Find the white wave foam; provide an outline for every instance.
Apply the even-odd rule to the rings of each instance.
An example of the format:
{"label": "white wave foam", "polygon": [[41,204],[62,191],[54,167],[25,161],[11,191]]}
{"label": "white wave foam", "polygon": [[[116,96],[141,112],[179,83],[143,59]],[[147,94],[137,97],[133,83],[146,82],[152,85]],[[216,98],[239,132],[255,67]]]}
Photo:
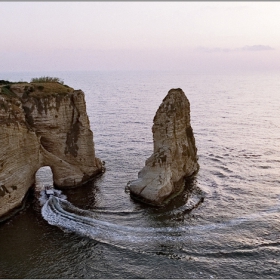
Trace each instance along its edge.
{"label": "white wave foam", "polygon": [[232,227],[252,220],[259,219],[268,215],[279,212],[279,206],[269,209],[265,211],[229,220],[223,223],[215,223],[191,226],[165,227],[159,228],[130,226],[126,226],[94,218],[95,212],[79,209],[66,200],[66,197],[62,195],[60,191],[56,191],[54,196],[52,196],[48,199],[42,194],[41,200],[45,202],[42,208],[42,215],[46,221],[50,224],[61,228],[70,231],[89,237],[100,242],[107,243],[114,245],[126,247],[129,246],[136,246],[141,249],[146,248],[150,248],[155,244],[167,242],[177,242],[195,239],[196,240],[204,236],[206,231],[210,233],[213,230]]}

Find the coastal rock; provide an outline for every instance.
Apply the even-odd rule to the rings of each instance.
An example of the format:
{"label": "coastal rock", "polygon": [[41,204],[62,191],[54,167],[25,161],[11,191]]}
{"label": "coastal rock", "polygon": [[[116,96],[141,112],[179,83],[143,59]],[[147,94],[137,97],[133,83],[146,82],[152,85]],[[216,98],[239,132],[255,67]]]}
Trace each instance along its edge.
{"label": "coastal rock", "polygon": [[181,191],[184,187],[185,178],[195,173],[199,167],[197,160],[197,149],[195,145],[195,140],[190,122],[190,104],[184,92],[180,89],[171,89],[165,98],[157,111],[153,121],[154,122],[152,130],[153,136],[154,152],[146,161],[144,168],[138,174],[138,179],[129,182],[128,187],[132,197],[139,199],[144,202],[155,205],[161,205],[167,203],[168,199]]}
{"label": "coastal rock", "polygon": [[50,166],[53,172],[54,184],[59,188],[77,186],[85,182],[102,171],[102,163],[95,155],[93,136],[86,111],[86,105],[83,92],[58,83],[19,83],[0,87],[0,126],[1,130],[0,139],[0,216],[4,215],[13,209],[21,205],[23,199],[29,189],[35,181],[35,174],[40,167]]}

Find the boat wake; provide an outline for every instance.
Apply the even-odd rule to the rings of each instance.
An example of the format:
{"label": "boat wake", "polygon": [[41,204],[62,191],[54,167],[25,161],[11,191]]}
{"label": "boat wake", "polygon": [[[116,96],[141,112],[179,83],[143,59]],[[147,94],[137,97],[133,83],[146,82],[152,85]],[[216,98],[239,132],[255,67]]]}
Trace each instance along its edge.
{"label": "boat wake", "polygon": [[152,245],[149,243],[156,243],[163,235],[165,240],[176,241],[172,233],[183,234],[183,229],[168,227],[159,228],[145,227],[125,226],[102,220],[97,219],[95,212],[79,209],[66,200],[55,196],[51,196],[42,207],[42,215],[49,224],[57,226],[63,229],[69,230],[103,243],[109,243],[113,245],[131,245],[136,244],[142,247]]}
{"label": "boat wake", "polygon": [[[104,218],[100,219],[100,212],[83,210],[70,203],[60,191],[54,190],[54,194],[47,198],[43,192],[40,200],[43,205],[41,212],[44,219],[51,225],[57,226],[63,230],[73,232],[90,238],[99,242],[128,249],[144,252],[148,252],[155,251],[166,246],[170,248],[179,248],[181,244],[188,242],[195,243],[205,242],[206,235],[208,240],[210,235],[213,234],[213,239],[217,230],[231,231],[231,229],[243,223],[247,223],[256,220],[265,219],[269,216],[279,212],[280,208],[279,206],[265,210],[261,212],[248,215],[217,223],[206,223],[195,225],[186,225],[153,227],[133,226],[122,225],[104,220]],[[133,212],[126,212],[127,215],[133,215]]]}

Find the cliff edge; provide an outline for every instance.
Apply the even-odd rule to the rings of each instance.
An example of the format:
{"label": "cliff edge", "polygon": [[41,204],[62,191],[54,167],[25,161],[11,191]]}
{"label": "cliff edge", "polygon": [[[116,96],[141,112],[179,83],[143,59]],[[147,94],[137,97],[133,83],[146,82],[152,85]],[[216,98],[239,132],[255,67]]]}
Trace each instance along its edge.
{"label": "cliff edge", "polygon": [[154,153],[147,159],[144,167],[138,174],[138,179],[127,183],[132,197],[139,199],[144,202],[155,205],[161,205],[166,203],[170,197],[175,195],[181,191],[184,186],[185,178],[195,173],[199,167],[197,160],[197,149],[195,145],[195,140],[190,122],[190,104],[184,92],[180,89],[171,89],[166,96],[157,111],[153,121],[154,123],[152,129],[153,135]]}
{"label": "cliff edge", "polygon": [[50,166],[53,172],[54,184],[61,188],[81,185],[94,176],[102,172],[102,163],[95,155],[93,136],[87,114],[84,93],[80,90],[76,90],[60,83],[10,83],[6,81],[0,81],[0,126],[1,130],[0,139],[0,216],[6,215],[11,210],[21,205],[23,199],[29,189],[35,182],[35,174],[40,167]]}

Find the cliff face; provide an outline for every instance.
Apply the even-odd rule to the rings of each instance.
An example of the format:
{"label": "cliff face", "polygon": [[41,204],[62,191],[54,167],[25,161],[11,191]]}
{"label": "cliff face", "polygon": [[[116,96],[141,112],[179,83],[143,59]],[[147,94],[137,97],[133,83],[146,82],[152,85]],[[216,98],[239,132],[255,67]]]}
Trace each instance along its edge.
{"label": "cliff face", "polygon": [[138,197],[145,202],[152,204],[159,205],[165,203],[166,199],[180,191],[184,186],[184,178],[190,176],[198,170],[199,166],[197,162],[197,149],[195,145],[195,141],[192,128],[190,124],[190,105],[188,100],[184,93],[181,89],[171,89],[168,93],[156,113],[152,130],[153,131],[154,153],[146,160],[145,167],[138,173],[138,179],[130,182],[129,187],[132,196]]}
{"label": "cliff face", "polygon": [[21,202],[30,186],[34,183],[34,176],[40,165],[40,155],[39,151],[40,143],[34,131],[30,130],[25,121],[25,115],[20,102],[16,99],[10,99],[0,95],[0,125],[1,129],[0,138],[0,216],[6,213],[10,210],[20,205]]}
{"label": "cliff face", "polygon": [[86,111],[84,93],[80,90],[74,90],[58,83],[34,84],[21,83],[11,85],[7,88],[0,88],[0,125],[1,129],[0,140],[0,216],[5,214],[12,209],[20,205],[26,193],[35,180],[35,175],[38,169],[43,166],[51,166],[55,185],[62,187],[76,186],[85,182],[92,177],[102,171],[101,161],[95,156],[93,136]]}

